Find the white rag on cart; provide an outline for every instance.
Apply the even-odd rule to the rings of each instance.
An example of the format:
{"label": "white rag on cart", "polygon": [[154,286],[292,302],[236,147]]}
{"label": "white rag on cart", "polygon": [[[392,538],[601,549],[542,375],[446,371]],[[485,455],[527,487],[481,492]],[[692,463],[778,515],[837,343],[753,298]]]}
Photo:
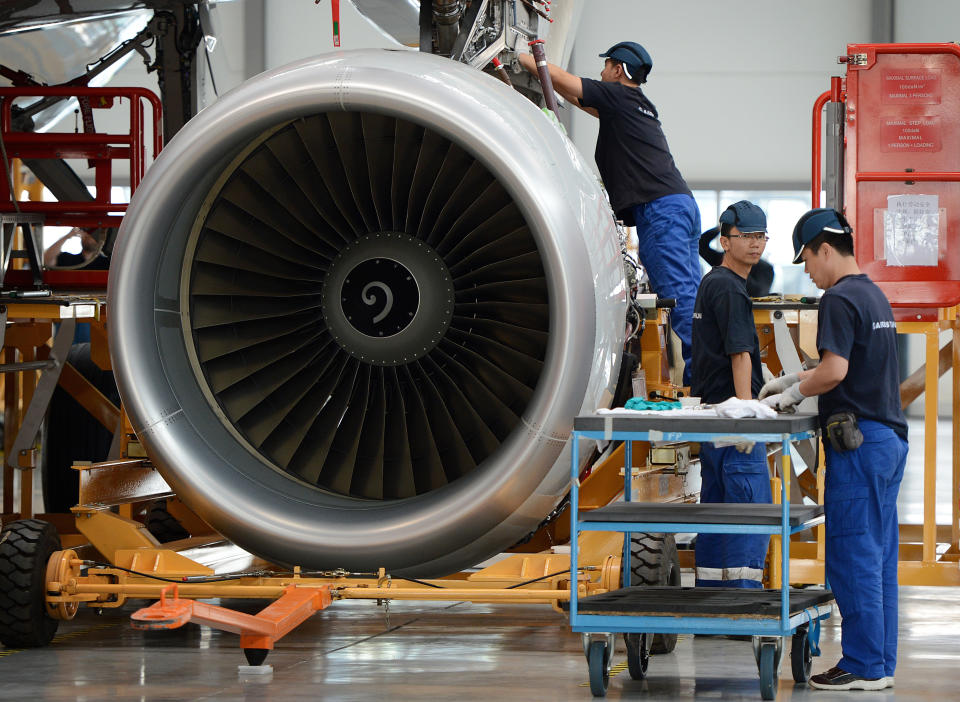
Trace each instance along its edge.
{"label": "white rag on cart", "polygon": [[[713,416],[731,418],[777,418],[777,411],[757,400],[743,400],[733,397],[719,404],[664,410],[630,410],[623,408],[600,408],[595,412],[599,415],[607,415],[628,417],[633,416],[692,417],[709,417]],[[735,445],[742,452],[748,452],[753,449],[754,442],[744,436],[724,436],[713,441],[714,446],[720,447]],[[652,442],[656,444],[662,442]]]}

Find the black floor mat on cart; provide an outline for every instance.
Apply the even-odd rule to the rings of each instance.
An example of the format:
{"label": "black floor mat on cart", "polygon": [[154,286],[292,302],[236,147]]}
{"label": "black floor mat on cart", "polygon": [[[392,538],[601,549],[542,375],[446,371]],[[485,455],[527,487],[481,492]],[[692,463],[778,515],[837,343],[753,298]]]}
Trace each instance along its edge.
{"label": "black floor mat on cart", "polygon": [[[585,614],[620,615],[730,617],[765,618],[776,618],[780,616],[781,590],[774,590],[692,587],[659,587],[649,586],[625,588],[578,599],[578,613]],[[797,614],[807,608],[828,603],[833,600],[832,592],[818,589],[790,589],[789,594],[789,615]],[[568,609],[570,603],[562,602],[563,609]]]}

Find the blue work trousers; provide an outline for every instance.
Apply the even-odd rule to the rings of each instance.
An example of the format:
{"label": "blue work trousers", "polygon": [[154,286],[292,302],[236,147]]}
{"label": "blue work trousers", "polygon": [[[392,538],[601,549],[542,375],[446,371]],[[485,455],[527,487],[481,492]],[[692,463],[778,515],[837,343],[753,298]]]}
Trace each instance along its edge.
{"label": "blue work trousers", "polygon": [[683,381],[686,386],[690,383],[692,350],[691,341],[694,304],[701,277],[698,246],[701,231],[700,214],[694,198],[685,194],[673,194],[634,207],[638,243],[639,258],[648,275],[652,289],[660,298],[674,298],[677,304],[671,312],[671,324],[681,341],[683,359],[685,364]]}
{"label": "blue work trousers", "polygon": [[861,419],[859,425],[865,441],[857,450],[837,452],[827,443],[825,447],[826,474],[825,481],[826,575],[842,616],[841,631],[842,657],[837,665],[846,672],[865,678],[893,677],[896,664],[898,624],[898,585],[897,576],[899,533],[896,501],[905,466],[908,446],[888,425]]}
{"label": "blue work trousers", "polygon": [[[770,479],[764,442],[756,444],[750,453],[739,453],[734,446],[718,448],[711,443],[703,442],[700,449],[701,483],[700,503],[771,503]],[[770,536],[763,534],[703,534],[698,535],[696,541],[696,586],[705,587],[761,588],[764,565]]]}

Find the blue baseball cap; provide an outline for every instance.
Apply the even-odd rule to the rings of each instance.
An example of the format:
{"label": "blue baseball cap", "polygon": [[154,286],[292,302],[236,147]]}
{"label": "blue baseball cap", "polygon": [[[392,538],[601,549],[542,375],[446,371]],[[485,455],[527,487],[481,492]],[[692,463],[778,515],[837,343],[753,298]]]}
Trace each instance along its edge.
{"label": "blue baseball cap", "polygon": [[625,65],[627,77],[631,80],[644,84],[652,67],[652,60],[648,52],[639,43],[627,41],[613,45],[607,52],[599,54],[600,57],[607,58],[620,62]]}
{"label": "blue baseball cap", "polygon": [[831,208],[818,208],[813,209],[802,215],[795,226],[792,237],[795,256],[793,263],[798,264],[802,262],[801,254],[805,246],[812,241],[823,232],[852,234],[853,230],[849,225],[843,214]]}
{"label": "blue baseball cap", "polygon": [[743,233],[762,232],[767,233],[766,216],[761,208],[749,201],[743,200],[730,205],[722,214],[719,219],[720,223],[733,225]]}

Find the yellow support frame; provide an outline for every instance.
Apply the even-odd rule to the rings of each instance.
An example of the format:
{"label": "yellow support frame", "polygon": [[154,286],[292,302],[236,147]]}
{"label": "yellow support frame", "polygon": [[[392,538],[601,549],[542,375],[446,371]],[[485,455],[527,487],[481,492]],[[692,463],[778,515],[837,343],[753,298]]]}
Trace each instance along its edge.
{"label": "yellow support frame", "polygon": [[[917,560],[917,549],[901,540],[899,580],[904,585],[960,585],[960,564],[958,558],[960,535],[960,422],[960,342],[957,335],[958,326],[957,307],[938,309],[937,321],[903,321],[897,323],[897,333],[902,334],[923,334],[925,342],[923,519],[921,549]],[[937,555],[937,545],[944,534],[938,527],[936,515],[937,465],[937,448],[940,336],[943,331],[950,331],[953,343],[951,362],[952,378],[952,501],[952,510],[948,549],[945,554]],[[910,530],[901,525],[901,534],[909,534]]]}

